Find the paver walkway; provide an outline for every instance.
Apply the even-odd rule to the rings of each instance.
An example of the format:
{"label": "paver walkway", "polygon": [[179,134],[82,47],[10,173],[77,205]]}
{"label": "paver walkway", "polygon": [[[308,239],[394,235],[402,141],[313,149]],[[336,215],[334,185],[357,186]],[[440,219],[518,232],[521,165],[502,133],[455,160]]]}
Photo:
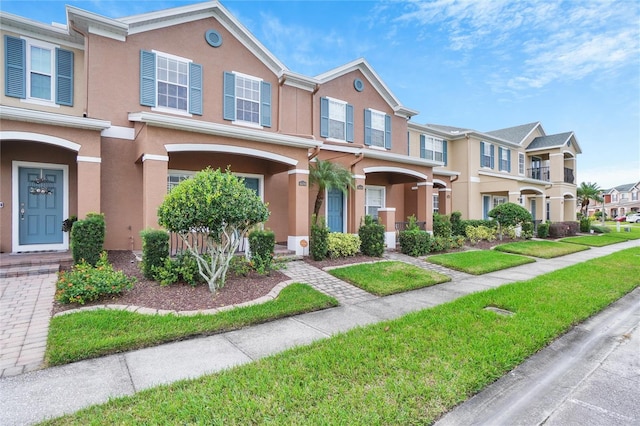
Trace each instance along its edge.
{"label": "paver walkway", "polygon": [[0,377],[12,376],[41,368],[44,358],[48,330],[55,290],[57,274],[49,274],[4,278],[0,278]]}

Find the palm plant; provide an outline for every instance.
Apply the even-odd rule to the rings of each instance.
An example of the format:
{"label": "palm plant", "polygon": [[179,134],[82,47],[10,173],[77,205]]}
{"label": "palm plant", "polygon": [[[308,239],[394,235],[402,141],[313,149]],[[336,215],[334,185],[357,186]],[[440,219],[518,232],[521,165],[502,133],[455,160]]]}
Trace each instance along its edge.
{"label": "palm plant", "polygon": [[318,189],[313,211],[314,217],[314,224],[318,223],[318,216],[325,197],[325,193],[327,189],[341,189],[346,195],[349,188],[354,188],[354,180],[350,171],[339,164],[328,161],[318,160],[310,166],[310,171],[309,180],[311,185],[317,185]]}
{"label": "palm plant", "polygon": [[595,183],[587,182],[589,183],[582,182],[577,189],[577,196],[580,201],[581,205],[581,211],[586,217],[587,213],[587,210],[591,200],[598,202],[602,202],[602,197],[599,195],[602,193],[602,189]]}

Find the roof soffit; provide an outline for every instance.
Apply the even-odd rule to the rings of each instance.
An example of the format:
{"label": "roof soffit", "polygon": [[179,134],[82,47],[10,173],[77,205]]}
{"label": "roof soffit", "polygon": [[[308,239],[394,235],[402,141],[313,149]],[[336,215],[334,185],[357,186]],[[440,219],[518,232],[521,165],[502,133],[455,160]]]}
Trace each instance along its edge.
{"label": "roof soffit", "polygon": [[4,12],[0,12],[0,26],[3,31],[11,32],[20,35],[33,38],[82,50],[84,49],[84,40],[82,36],[75,32],[70,32],[67,27],[60,24],[55,24],[49,25],[8,13]]}

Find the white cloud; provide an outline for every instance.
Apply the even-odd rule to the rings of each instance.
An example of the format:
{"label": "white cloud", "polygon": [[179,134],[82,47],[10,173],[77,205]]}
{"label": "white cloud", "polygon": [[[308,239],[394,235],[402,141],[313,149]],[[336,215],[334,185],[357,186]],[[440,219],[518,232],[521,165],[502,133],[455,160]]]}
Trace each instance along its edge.
{"label": "white cloud", "polygon": [[640,181],[640,160],[628,162],[622,161],[614,165],[606,165],[584,169],[578,168],[576,179],[578,184],[584,181],[594,182],[598,184],[601,189],[608,189],[620,185],[638,182]]}

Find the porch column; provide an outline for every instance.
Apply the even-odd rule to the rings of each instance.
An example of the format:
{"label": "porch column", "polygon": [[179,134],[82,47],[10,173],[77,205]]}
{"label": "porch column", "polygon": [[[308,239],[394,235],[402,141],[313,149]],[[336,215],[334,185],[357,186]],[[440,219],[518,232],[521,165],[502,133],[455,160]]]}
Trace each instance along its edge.
{"label": "porch column", "polygon": [[347,233],[357,233],[360,226],[363,221],[366,214],[365,209],[365,183],[366,175],[353,175],[355,187],[356,188],[349,191],[348,208],[348,216]]}
{"label": "porch column", "polygon": [[143,208],[143,228],[159,228],[157,210],[167,193],[167,186],[168,164],[169,158],[168,156],[149,154],[142,155],[143,169],[143,194],[142,198]]}
{"label": "porch column", "polygon": [[577,199],[575,198],[565,198],[564,201],[564,220],[567,221],[575,221],[576,219]]}
{"label": "porch column", "polygon": [[101,185],[101,157],[77,156],[77,215],[78,219],[84,219],[88,213],[101,213],[100,197]]}
{"label": "porch column", "polygon": [[418,182],[417,185],[418,189],[417,200],[418,198],[417,215],[417,220],[420,222],[425,222],[425,230],[432,231],[433,227],[433,182]]}
{"label": "porch column", "polygon": [[[565,220],[564,215],[564,196],[558,196],[549,198],[550,206],[550,220],[553,222],[560,222]],[[546,204],[545,207],[546,210]],[[565,219],[568,220],[570,219]]]}
{"label": "porch column", "polygon": [[383,225],[385,228],[385,244],[388,249],[395,249],[396,247],[395,217],[396,208],[378,208],[378,223]]}
{"label": "porch column", "polygon": [[450,215],[452,212],[452,188],[438,188],[439,198],[439,213],[443,215]]}
{"label": "porch column", "polygon": [[305,256],[309,254],[309,170],[298,169],[288,170],[288,238],[287,245],[289,250],[295,251],[296,255],[300,255]]}

